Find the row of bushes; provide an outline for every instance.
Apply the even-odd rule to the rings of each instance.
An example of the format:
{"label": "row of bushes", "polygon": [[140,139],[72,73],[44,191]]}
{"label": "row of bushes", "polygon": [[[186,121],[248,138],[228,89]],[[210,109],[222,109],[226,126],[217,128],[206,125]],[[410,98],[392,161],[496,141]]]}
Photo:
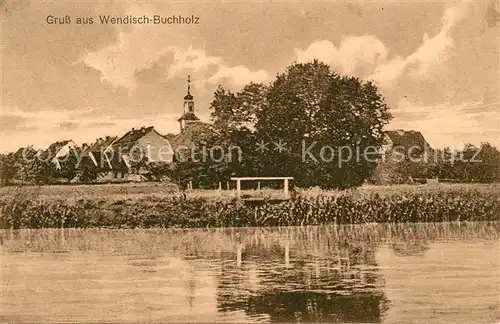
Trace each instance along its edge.
{"label": "row of bushes", "polygon": [[345,193],[338,196],[299,197],[276,204],[268,201],[255,205],[236,200],[228,201],[203,198],[158,197],[150,196],[134,200],[130,199],[111,201],[104,199],[95,200],[87,198],[77,200],[51,199],[36,198],[20,195],[0,200],[1,211],[0,222],[3,228],[74,228],[97,227],[142,228],[160,227],[165,228],[175,227],[190,228],[213,227],[272,226],[287,226],[333,224],[353,224],[377,222],[432,222],[455,221],[498,221],[500,217],[500,194],[493,192],[467,191],[427,191],[381,196],[376,193],[360,197]]}

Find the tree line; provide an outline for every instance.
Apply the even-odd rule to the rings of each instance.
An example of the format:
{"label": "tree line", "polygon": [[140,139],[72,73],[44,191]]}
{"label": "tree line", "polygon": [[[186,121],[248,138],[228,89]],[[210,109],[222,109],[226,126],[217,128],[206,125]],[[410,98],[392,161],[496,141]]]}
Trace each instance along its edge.
{"label": "tree line", "polygon": [[[220,183],[226,183],[231,176],[294,176],[294,184],[301,187],[344,188],[359,186],[368,181],[383,183],[406,182],[409,177],[418,178],[436,177],[465,182],[485,182],[497,179],[500,173],[500,152],[489,143],[484,143],[479,147],[469,144],[461,151],[453,151],[449,148],[433,151],[432,158],[415,162],[409,156],[394,162],[379,150],[384,143],[384,128],[392,118],[389,108],[378,88],[372,83],[333,72],[327,64],[315,60],[308,63],[296,63],[289,65],[271,84],[249,83],[236,93],[219,86],[210,105],[214,133],[192,139],[197,146],[230,148],[237,147],[241,152],[242,158],[235,159],[233,155],[222,156],[218,159],[205,159],[200,151],[190,158],[179,159],[171,165],[142,162],[136,166],[147,170],[153,179],[168,178],[184,187],[190,182],[197,187],[212,188]],[[95,182],[99,172],[81,165],[78,170],[72,166],[73,159],[69,159],[56,170],[52,164],[34,159],[30,162],[21,161],[12,154],[0,155],[1,182],[6,185],[15,179],[28,182],[47,183],[59,178],[68,181],[78,174],[81,182]]]}
{"label": "tree line", "polygon": [[420,180],[421,181],[427,178],[437,178],[444,182],[477,183],[488,183],[500,181],[500,151],[489,143],[485,142],[477,146],[470,144],[466,144],[463,149],[455,150],[448,148],[433,150],[428,156],[413,160],[408,157],[403,158],[396,161],[390,157],[386,158],[376,169],[370,181],[381,184],[407,183]]}
{"label": "tree line", "polygon": [[[499,178],[500,152],[488,142],[478,147],[468,143],[463,150],[453,151],[448,148],[433,151],[429,159],[412,159],[409,155],[395,162],[389,153],[384,154],[379,150],[384,142],[384,128],[392,118],[389,108],[379,90],[372,82],[362,82],[359,78],[340,75],[332,71],[328,65],[316,60],[305,64],[292,64],[269,85],[249,83],[239,92],[235,93],[219,86],[210,106],[215,133],[210,137],[204,137],[199,144],[208,146],[239,147],[243,152],[243,161],[236,160],[231,156],[221,162],[202,161],[201,157],[176,164],[171,171],[174,179],[184,185],[190,181],[201,187],[212,187],[219,182],[225,182],[232,176],[294,176],[294,184],[301,187],[346,188],[358,186],[366,182],[383,183],[399,183],[409,181],[409,178],[441,178],[464,182],[486,182]],[[356,152],[351,158],[342,156],[345,152],[349,153]],[[278,149],[281,141],[287,143],[283,150]],[[262,149],[262,143],[267,143],[267,149]]]}

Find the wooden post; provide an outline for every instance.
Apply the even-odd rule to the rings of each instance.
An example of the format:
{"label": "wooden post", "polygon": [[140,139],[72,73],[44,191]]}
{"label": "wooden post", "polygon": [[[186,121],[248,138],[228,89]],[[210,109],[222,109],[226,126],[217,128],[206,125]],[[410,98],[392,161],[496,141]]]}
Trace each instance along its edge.
{"label": "wooden post", "polygon": [[288,179],[284,179],[284,189],[285,199],[289,199],[289,190],[288,185],[289,187],[289,181]]}
{"label": "wooden post", "polygon": [[285,265],[288,266],[290,262],[289,249],[290,244],[288,240],[285,244]]}
{"label": "wooden post", "polygon": [[223,183],[219,182],[219,191],[222,191],[222,184]]}
{"label": "wooden post", "polygon": [[226,182],[226,187],[228,191],[230,190],[230,186],[229,182]]}
{"label": "wooden post", "polygon": [[242,250],[243,244],[239,244],[237,247],[237,265],[238,267],[241,266],[242,258]]}
{"label": "wooden post", "polygon": [[239,179],[237,179],[236,182],[237,198],[240,198],[241,196],[241,180]]}
{"label": "wooden post", "polygon": [[64,227],[61,227],[60,230],[60,250],[64,250],[65,248],[65,238]]}
{"label": "wooden post", "polygon": [[257,188],[260,192],[261,186],[261,184],[259,180]]}

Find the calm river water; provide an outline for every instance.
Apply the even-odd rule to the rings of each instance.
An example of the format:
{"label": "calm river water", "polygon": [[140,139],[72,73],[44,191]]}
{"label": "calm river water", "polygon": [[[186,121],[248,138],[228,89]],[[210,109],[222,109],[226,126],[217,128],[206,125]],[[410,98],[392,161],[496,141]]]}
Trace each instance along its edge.
{"label": "calm river water", "polygon": [[1,265],[0,322],[159,322],[334,322],[359,323],[500,323],[499,310],[499,245],[500,223],[443,224],[421,224],[263,228],[203,230],[117,230],[105,229],[25,230],[0,232]]}

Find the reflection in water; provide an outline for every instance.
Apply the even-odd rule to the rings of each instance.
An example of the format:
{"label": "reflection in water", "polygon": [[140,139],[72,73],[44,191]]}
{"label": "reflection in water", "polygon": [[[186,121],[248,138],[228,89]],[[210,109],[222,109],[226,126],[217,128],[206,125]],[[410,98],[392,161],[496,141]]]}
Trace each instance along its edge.
{"label": "reflection in water", "polygon": [[312,322],[322,321],[329,322],[379,323],[381,319],[381,314],[380,305],[386,302],[382,292],[364,293],[354,293],[346,296],[337,294],[333,294],[314,292],[280,292],[278,293],[265,293],[250,297],[248,301],[247,310],[248,314],[259,314],[263,313],[270,314],[270,319],[274,322],[287,322],[291,321]]}
{"label": "reflection in water", "polygon": [[[362,242],[344,241],[334,244],[333,239],[326,235],[322,237],[316,233],[310,233],[323,247],[320,253],[307,244],[302,244],[300,249],[287,249],[277,244],[270,244],[264,249],[259,245],[253,244],[246,247],[242,257],[246,260],[240,267],[229,260],[223,263],[219,277],[217,295],[218,309],[222,312],[243,311],[249,316],[268,314],[270,321],[279,322],[299,321],[304,322],[316,321],[331,322],[367,322],[376,323],[381,322],[381,315],[387,307],[387,300],[382,290],[382,280],[377,272],[374,252],[376,242],[368,239]],[[290,254],[288,266],[285,261],[287,250]],[[257,273],[253,277],[250,272]],[[303,235],[300,239],[307,240]]]}
{"label": "reflection in water", "polygon": [[494,269],[498,269],[500,223],[445,224],[402,224],[290,228],[262,228],[199,230],[10,230],[0,232],[2,263],[0,286],[0,320],[8,322],[98,321],[243,322],[367,322],[371,323],[428,322],[459,323],[497,321],[498,278]]}

